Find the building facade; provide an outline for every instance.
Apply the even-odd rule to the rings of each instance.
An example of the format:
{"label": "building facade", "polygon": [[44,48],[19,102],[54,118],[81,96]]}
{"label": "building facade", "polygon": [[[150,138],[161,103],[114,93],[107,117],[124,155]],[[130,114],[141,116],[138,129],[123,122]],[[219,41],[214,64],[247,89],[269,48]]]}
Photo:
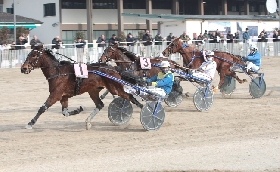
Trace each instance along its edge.
{"label": "building facade", "polygon": [[[60,36],[64,43],[73,43],[76,32],[79,31],[84,32],[86,39],[95,40],[103,33],[108,40],[114,32],[116,34],[120,31],[124,31],[125,35],[130,32],[136,37],[139,31],[147,29],[151,30],[154,38],[159,27],[159,23],[160,22],[143,18],[123,17],[122,13],[156,14],[192,15],[267,15],[268,13],[266,9],[266,0],[143,0],[139,1],[131,0],[51,0],[14,0],[15,4],[13,5],[13,0],[0,0],[0,11],[7,12],[15,12],[15,14],[42,21],[44,23],[39,27],[30,31],[32,35],[36,34],[41,41],[47,44],[56,36]],[[93,22],[92,23],[91,27],[88,27],[89,21]],[[92,33],[88,32],[88,28],[92,28]],[[92,39],[88,38],[89,33],[92,34]],[[91,8],[86,7],[91,6]]]}

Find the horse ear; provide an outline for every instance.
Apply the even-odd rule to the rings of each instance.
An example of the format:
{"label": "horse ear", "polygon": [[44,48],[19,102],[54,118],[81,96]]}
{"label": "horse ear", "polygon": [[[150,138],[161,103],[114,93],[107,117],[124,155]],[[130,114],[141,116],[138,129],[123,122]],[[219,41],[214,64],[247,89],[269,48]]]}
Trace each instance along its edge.
{"label": "horse ear", "polygon": [[117,48],[118,46],[118,44],[114,44],[113,47],[113,48]]}

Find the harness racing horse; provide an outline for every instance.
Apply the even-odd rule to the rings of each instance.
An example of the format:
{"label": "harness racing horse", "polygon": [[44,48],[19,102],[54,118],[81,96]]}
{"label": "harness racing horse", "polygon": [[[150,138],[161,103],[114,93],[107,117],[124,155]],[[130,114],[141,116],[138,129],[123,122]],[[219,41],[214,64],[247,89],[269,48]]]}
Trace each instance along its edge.
{"label": "harness racing horse", "polygon": [[[183,62],[184,66],[189,68],[190,69],[195,69],[199,68],[204,61],[203,52],[198,49],[195,46],[191,45],[189,47],[185,48],[182,47],[183,43],[179,38],[175,38],[162,53],[165,57],[167,57],[171,54],[178,52],[183,56]],[[230,76],[236,79],[239,83],[243,83],[247,81],[246,79],[241,80],[236,74],[235,72],[230,70],[231,64],[225,61],[224,61],[220,59],[225,59],[232,62],[245,66],[245,62],[244,62],[239,58],[238,57],[233,55],[226,52],[214,51],[215,58],[214,59],[217,65],[216,69],[220,75],[220,81],[218,87],[219,89],[224,83],[224,77],[226,76]]]}
{"label": "harness racing horse", "polygon": [[[141,57],[135,56],[137,55],[133,53],[124,48],[120,47],[118,47],[117,43],[116,45],[107,47],[102,55],[99,60],[100,63],[104,63],[110,61],[114,61],[120,69],[118,71],[122,73],[122,75],[125,73],[132,74],[133,76],[148,77],[152,77],[156,75],[160,72],[160,68],[156,67],[152,65],[150,69],[142,69],[141,66]],[[182,100],[181,101],[183,90],[183,89],[180,85],[180,79],[176,77],[175,77],[173,86],[172,91],[169,95],[167,99],[165,99],[165,101],[168,105],[169,106],[174,107],[178,105]],[[158,64],[158,65],[163,61],[167,61],[170,63],[170,67],[174,69],[177,69],[186,70],[174,61],[169,60],[166,58],[161,58],[155,57],[157,58],[144,58],[145,60],[149,59],[149,63],[148,61],[146,61],[148,65],[148,63],[154,64]],[[107,93],[105,92],[101,97],[105,97]]]}
{"label": "harness racing horse", "polygon": [[[86,121],[87,129],[90,128],[90,120],[105,106],[99,97],[99,93],[102,89],[106,87],[112,95],[117,95],[121,97],[130,101],[135,104],[139,107],[144,107],[130,94],[124,92],[122,84],[114,81],[108,78],[104,77],[91,73],[89,73],[87,78],[80,80],[76,78],[74,68],[74,64],[70,62],[60,62],[53,56],[52,51],[48,49],[44,49],[42,45],[35,47],[28,55],[25,61],[21,67],[21,72],[25,74],[29,74],[33,69],[40,67],[49,84],[49,90],[50,94],[45,103],[39,109],[35,117],[30,121],[26,127],[28,129],[32,129],[32,127],[36,122],[42,113],[43,113],[54,104],[58,101],[60,101],[62,108],[62,115],[67,116],[78,114],[82,109],[80,109],[74,112],[68,112],[68,99],[76,95],[79,95],[88,92],[96,107]],[[101,64],[92,64],[87,66],[88,70],[97,70],[104,73],[109,75],[120,79],[121,77],[118,72],[111,67],[105,64]],[[77,90],[77,85],[79,89]]]}

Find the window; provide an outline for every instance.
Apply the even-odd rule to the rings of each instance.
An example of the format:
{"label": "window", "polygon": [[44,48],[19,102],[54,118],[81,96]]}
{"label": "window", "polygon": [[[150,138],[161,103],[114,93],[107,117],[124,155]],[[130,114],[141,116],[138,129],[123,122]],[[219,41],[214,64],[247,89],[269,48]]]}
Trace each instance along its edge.
{"label": "window", "polygon": [[155,9],[171,9],[172,5],[172,2],[169,0],[152,0],[152,8]]}
{"label": "window", "polygon": [[117,1],[115,0],[93,0],[93,9],[117,9]]}
{"label": "window", "polygon": [[236,12],[236,6],[232,6],[231,11]]}
{"label": "window", "polygon": [[249,6],[249,11],[252,12],[257,12],[257,5],[254,3],[250,3]]}
{"label": "window", "polygon": [[15,13],[14,12],[13,8],[6,8],[6,12],[11,14]]}
{"label": "window", "polygon": [[3,4],[0,4],[0,12],[3,12]]}
{"label": "window", "polygon": [[142,0],[143,1],[137,0],[139,1],[124,0],[123,3],[123,8],[126,9],[146,9],[146,2]]}
{"label": "window", "polygon": [[56,10],[55,3],[50,3],[48,4],[44,4],[44,17],[49,16],[56,16]]}
{"label": "window", "polygon": [[86,9],[86,0],[62,0],[62,9]]}
{"label": "window", "polygon": [[261,12],[265,12],[265,5],[260,5],[259,8],[260,8],[259,11]]}

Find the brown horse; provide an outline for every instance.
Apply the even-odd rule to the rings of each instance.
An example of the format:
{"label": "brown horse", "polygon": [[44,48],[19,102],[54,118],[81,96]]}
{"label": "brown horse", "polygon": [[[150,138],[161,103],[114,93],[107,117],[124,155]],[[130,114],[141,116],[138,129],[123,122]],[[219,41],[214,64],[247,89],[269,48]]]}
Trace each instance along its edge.
{"label": "brown horse", "polygon": [[[161,70],[157,67],[152,66],[150,70],[144,70],[141,68],[140,57],[124,48],[120,47],[119,48],[117,44],[116,45],[107,47],[104,51],[104,52],[100,58],[99,61],[101,63],[107,62],[112,60],[113,61],[124,70],[130,70],[137,76],[144,76],[151,77],[156,75]],[[154,58],[149,58],[151,64],[159,64],[163,61],[167,61],[170,63],[170,67],[174,69],[181,69],[186,70],[174,61],[163,58],[158,57]]]}
{"label": "brown horse", "polygon": [[[124,48],[120,47],[119,48],[117,44],[116,45],[107,47],[102,55],[99,60],[100,63],[108,62],[109,61],[113,61],[120,67],[118,71],[122,73],[128,72],[128,73],[132,72],[134,76],[148,77],[148,78],[152,77],[156,75],[160,72],[160,68],[152,66],[151,65],[151,69],[142,69],[141,66],[140,57]],[[151,64],[159,64],[163,61],[167,61],[170,63],[170,67],[174,69],[179,69],[184,70],[186,69],[182,67],[177,63],[175,61],[169,60],[166,58],[161,58],[158,57],[154,58],[149,58]],[[182,94],[183,90],[181,86],[180,85],[180,80],[176,79],[173,85],[173,89],[172,90],[176,91],[181,94]]]}
{"label": "brown horse", "polygon": [[[179,38],[177,38],[171,42],[168,46],[162,53],[165,57],[169,56],[171,54],[178,52],[183,56],[183,65],[191,69],[195,69],[199,68],[204,61],[204,58],[201,51],[191,44],[189,47],[185,48],[182,47],[183,43]],[[224,79],[225,75],[233,77],[240,83],[242,83],[246,82],[246,79],[241,80],[236,74],[235,72],[231,71],[230,72],[230,67],[233,65],[229,63],[217,58],[213,58],[217,64],[217,68],[216,69],[220,75],[220,81],[218,87],[220,88],[224,83]],[[245,64],[241,59],[236,56],[233,55],[225,52],[214,51],[215,56],[222,58],[227,60],[241,65],[244,66]]]}
{"label": "brown horse", "polygon": [[[25,128],[31,129],[38,119],[42,113],[43,113],[50,107],[58,101],[60,101],[62,108],[62,114],[66,116],[74,115],[79,113],[82,109],[72,112],[68,112],[68,98],[87,92],[90,96],[96,106],[95,110],[91,114],[89,119],[91,120],[98,112],[98,111],[104,107],[103,103],[99,97],[99,93],[102,89],[106,87],[111,94],[119,96],[130,101],[139,107],[143,106],[130,94],[126,93],[123,89],[123,85],[108,78],[104,77],[91,73],[88,74],[88,78],[82,79],[76,78],[74,70],[73,63],[67,62],[59,62],[52,54],[51,50],[42,48],[44,46],[38,46],[33,49],[29,54],[25,61],[21,67],[21,72],[25,74],[29,74],[32,69],[40,67],[49,84],[49,90],[50,94],[46,101],[38,111],[36,115],[28,124]],[[88,70],[97,70],[112,76],[120,79],[121,77],[118,72],[114,70],[115,69],[104,64],[96,64],[94,65],[87,65]],[[87,121],[87,123],[91,121]]]}

